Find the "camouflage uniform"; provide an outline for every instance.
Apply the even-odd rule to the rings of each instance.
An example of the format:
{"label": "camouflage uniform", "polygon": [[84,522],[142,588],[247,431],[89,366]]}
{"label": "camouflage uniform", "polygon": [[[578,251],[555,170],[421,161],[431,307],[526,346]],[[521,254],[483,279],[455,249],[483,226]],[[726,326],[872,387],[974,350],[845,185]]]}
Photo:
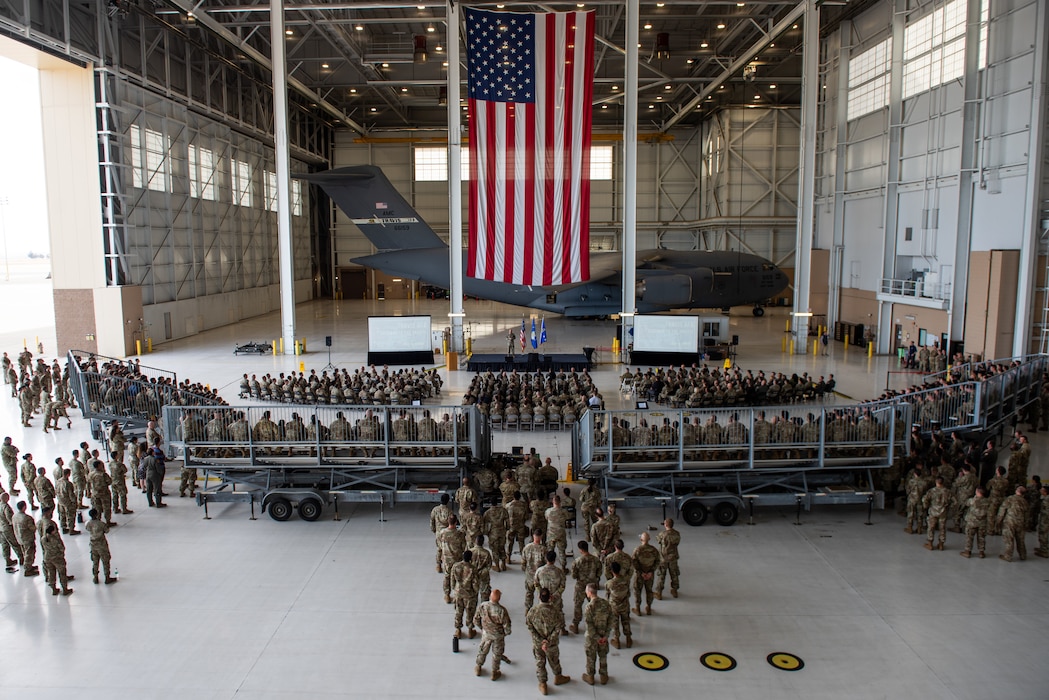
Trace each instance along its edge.
{"label": "camouflage uniform", "polygon": [[535,578],[537,570],[544,565],[545,561],[546,547],[541,543],[537,543],[533,541],[526,545],[522,551],[522,562],[521,567],[525,574],[525,607],[526,613],[532,606],[534,601],[535,589]]}
{"label": "camouflage uniform", "polygon": [[21,477],[27,492],[27,498],[30,510],[36,509],[35,500],[35,489],[36,467],[27,456],[20,466]]}
{"label": "camouflage uniform", "polygon": [[660,552],[650,544],[643,544],[636,547],[632,555],[634,566],[634,582],[633,586],[636,600],[636,607],[634,612],[640,615],[640,611],[643,591],[645,595],[648,614],[651,614],[651,604],[653,600],[653,576],[660,563]]}
{"label": "camouflage uniform", "polygon": [[127,507],[127,498],[128,490],[126,480],[128,469],[122,462],[115,459],[109,462],[109,473],[111,481],[111,498],[114,512],[128,514],[133,513]]}
{"label": "camouflage uniform", "polygon": [[622,550],[616,549],[613,553],[605,557],[603,561],[604,567],[604,572],[606,580],[610,580],[614,577],[611,568],[611,564],[615,562],[620,564],[622,577],[626,580],[629,586],[633,571],[633,561],[631,556]]}
{"label": "camouflage uniform", "polygon": [[456,528],[450,526],[440,531],[437,537],[438,545],[441,552],[444,574],[443,588],[446,602],[451,602],[451,571],[453,566],[462,559],[462,555],[466,548],[466,540],[464,534]]}
{"label": "camouflage uniform", "polygon": [[437,535],[446,528],[448,524],[448,518],[452,513],[450,507],[444,503],[440,503],[431,510],[430,517],[430,527],[435,539],[436,553],[436,569],[438,573],[442,573],[442,554],[440,542]]}
{"label": "camouflage uniform", "polygon": [[508,558],[506,544],[509,521],[509,514],[504,507],[497,505],[486,510],[483,516],[483,532],[486,536],[490,545],[494,562],[495,571],[505,571]]}
{"label": "camouflage uniform", "polygon": [[594,485],[589,485],[582,490],[579,496],[580,509],[583,517],[583,523],[584,531],[589,534],[595,522],[595,510],[600,505],[602,498],[601,491]]}
{"label": "camouflage uniform", "polygon": [[33,489],[35,492],[42,508],[54,510],[55,504],[55,496],[56,494],[54,486],[45,474],[38,474],[33,483]]}
{"label": "camouflage uniform", "polygon": [[20,450],[12,444],[5,442],[0,449],[0,457],[8,475],[8,491],[13,495],[17,495],[19,492],[16,487],[18,474],[17,469],[17,457]]}
{"label": "camouflage uniform", "polygon": [[997,523],[1002,532],[1003,552],[999,557],[1006,561],[1012,561],[1013,549],[1015,548],[1021,560],[1026,560],[1025,534],[1027,515],[1027,503],[1022,495],[1014,494],[1004,500],[997,513]]}
{"label": "camouflage uniform", "polygon": [[12,523],[13,511],[9,503],[0,502],[0,545],[6,566],[11,567],[16,563],[24,566],[23,551],[21,545],[18,540]]}
{"label": "camouflage uniform", "polygon": [[61,583],[63,595],[68,595],[73,592],[68,586],[68,575],[66,570],[65,551],[65,545],[60,535],[52,529],[51,533],[45,533],[41,539],[42,557],[45,579],[49,583],[54,595],[58,595],[59,590],[56,584]]}
{"label": "camouflage uniform", "polygon": [[632,645],[632,634],[630,622],[630,583],[629,576],[624,574],[622,569],[618,576],[614,575],[610,577],[606,583],[607,596],[613,611],[612,645],[619,649],[620,643],[620,628],[622,628],[622,633],[625,637],[625,646],[629,649]]}
{"label": "camouflage uniform", "polygon": [[963,518],[965,515],[965,507],[971,497],[975,494],[976,482],[976,476],[971,472],[966,472],[959,475],[956,479],[953,485],[953,497],[950,510],[952,519],[954,523],[954,529],[957,533],[962,531],[961,527]]}
{"label": "camouflage uniform", "polygon": [[1049,558],[1049,495],[1044,494],[1040,496],[1040,507],[1037,527],[1038,547],[1035,551],[1035,554],[1044,558]]}
{"label": "camouflage uniform", "polygon": [[1001,526],[996,520],[998,512],[1006,496],[1009,485],[1007,476],[996,476],[988,481],[987,486],[988,497],[990,502],[989,517],[989,529],[990,533],[996,535],[1001,533]]}
{"label": "camouflage uniform", "polygon": [[540,602],[529,610],[526,616],[526,623],[532,637],[533,652],[536,663],[537,678],[540,684],[545,684],[548,678],[546,668],[548,663],[556,678],[560,677],[562,673],[559,654],[559,642],[561,631],[564,626],[564,617],[561,611],[549,603]]}
{"label": "camouflage uniform", "polygon": [[482,516],[476,510],[476,504],[473,509],[460,516],[459,520],[465,535],[468,543],[473,543],[476,539],[477,535],[482,534],[483,524]]}
{"label": "camouflage uniform", "polygon": [[468,549],[472,554],[472,563],[475,569],[477,583],[478,593],[481,599],[487,599],[491,592],[491,579],[490,575],[492,567],[493,558],[491,552],[481,545],[475,544]]}
{"label": "camouflage uniform", "polygon": [[586,601],[586,586],[591,583],[598,584],[601,576],[601,560],[594,555],[581,551],[578,558],[574,561],[571,570],[572,577],[575,581],[573,619],[572,624],[575,629],[582,620],[583,616],[583,608]]}
{"label": "camouflage uniform", "polygon": [[538,498],[531,501],[530,505],[531,521],[531,526],[533,530],[538,529],[543,533],[542,538],[544,543],[548,543],[548,534],[545,513],[549,505],[545,498],[540,499]]}
{"label": "camouflage uniform", "polygon": [[482,640],[477,653],[475,671],[479,676],[489,651],[493,653],[492,668],[492,675],[493,681],[501,676],[500,668],[505,648],[505,637],[511,635],[511,621],[508,611],[500,603],[489,600],[479,605],[472,622],[482,630]]}
{"label": "camouflage uniform", "polygon": [[189,497],[195,496],[198,474],[197,469],[193,468],[187,468],[184,464],[180,472],[180,478],[179,493],[180,497],[185,497],[187,489],[189,492]]}
{"label": "camouflage uniform", "polygon": [[595,596],[587,603],[585,612],[586,632],[584,643],[584,649],[586,657],[586,666],[587,672],[583,679],[592,684],[596,666],[600,673],[601,683],[608,682],[607,657],[609,646],[608,641],[616,616],[609,601]]}
{"label": "camouflage uniform", "polygon": [[952,500],[951,492],[944,486],[936,486],[927,492],[923,498],[923,505],[926,509],[928,514],[928,524],[926,548],[933,549],[934,534],[939,530],[939,540],[935,547],[943,550],[946,538],[947,513]]}
{"label": "camouflage uniform", "polygon": [[563,595],[566,585],[566,578],[564,570],[557,566],[556,563],[548,563],[536,569],[535,580],[535,588],[540,590],[545,587],[550,593],[550,604],[559,610],[563,610]]}
{"label": "camouflage uniform", "polygon": [[567,568],[567,559],[566,555],[567,543],[566,529],[567,512],[559,506],[552,506],[546,509],[544,516],[547,527],[546,545],[550,550],[557,551],[558,561],[562,563],[562,568]]}
{"label": "camouflage uniform", "polygon": [[112,479],[106,472],[99,470],[93,470],[88,477],[88,487],[91,505],[108,524],[112,521],[112,497],[111,493]]}
{"label": "camouflage uniform", "polygon": [[968,558],[971,553],[974,537],[976,538],[979,555],[982,559],[985,555],[986,537],[988,527],[990,504],[989,499],[983,496],[973,496],[966,502],[965,527],[966,543],[962,555]]}
{"label": "camouflage uniform", "polygon": [[90,554],[92,562],[92,570],[94,583],[98,583],[99,568],[100,562],[104,573],[106,584],[116,581],[110,575],[110,564],[111,556],[106,535],[109,529],[109,525],[98,518],[92,518],[85,526],[90,538]]}
{"label": "camouflage uniform", "polygon": [[658,533],[656,538],[660,546],[661,556],[655,588],[656,596],[661,599],[667,573],[670,575],[670,589],[672,594],[676,599],[680,584],[679,553],[678,548],[681,538],[680,533],[671,527]]}
{"label": "camouflage uniform", "polygon": [[616,534],[614,525],[605,518],[599,518],[593,525],[589,531],[590,541],[597,554],[601,557],[605,556],[614,549],[614,544],[616,540]]}
{"label": "camouflage uniform", "polygon": [[57,508],[61,529],[63,533],[76,533],[76,496],[75,489],[69,480],[64,474],[56,483]]}
{"label": "camouflage uniform", "polygon": [[519,491],[519,484],[512,478],[505,480],[498,486],[502,497],[502,505],[505,506],[512,501],[516,492]]}
{"label": "camouflage uniform", "polygon": [[469,512],[469,507],[470,503],[479,503],[477,492],[471,487],[465,484],[456,491],[455,500],[459,507],[458,517],[460,518],[460,522],[464,522],[464,518]]}
{"label": "camouflage uniform", "polygon": [[75,490],[77,506],[79,508],[83,508],[87,485],[87,473],[84,463],[75,457],[70,461],[71,480]]}
{"label": "camouflage uniform", "polygon": [[460,637],[464,614],[470,631],[470,638],[475,637],[474,620],[478,598],[478,587],[477,570],[472,561],[461,560],[452,565],[450,576],[452,594],[455,606],[455,636]]}
{"label": "camouflage uniform", "polygon": [[25,576],[30,576],[35,569],[36,551],[36,538],[35,521],[29,513],[20,511],[13,514],[12,523],[16,539],[22,550],[22,564]]}
{"label": "camouflage uniform", "polygon": [[523,553],[528,537],[527,517],[528,511],[524,501],[516,498],[505,506],[508,516],[508,527],[506,536],[508,561],[512,558],[515,542],[517,543],[519,552]]}

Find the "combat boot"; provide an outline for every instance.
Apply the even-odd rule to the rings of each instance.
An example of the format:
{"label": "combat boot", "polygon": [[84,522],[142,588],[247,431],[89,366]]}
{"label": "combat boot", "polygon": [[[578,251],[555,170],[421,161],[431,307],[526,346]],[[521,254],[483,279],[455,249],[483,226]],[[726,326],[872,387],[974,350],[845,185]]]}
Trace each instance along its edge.
{"label": "combat boot", "polygon": [[436,566],[436,572],[439,573],[443,573],[442,563],[437,563]]}
{"label": "combat boot", "polygon": [[547,682],[540,682],[538,685],[539,691],[541,695],[546,696],[548,692]]}
{"label": "combat boot", "polygon": [[117,582],[119,580],[116,578],[107,576],[105,579],[104,583],[107,584],[112,584]]}
{"label": "combat boot", "polygon": [[99,578],[97,574],[96,573],[93,577],[93,583],[97,585],[98,583],[99,585]]}
{"label": "combat boot", "polygon": [[569,627],[570,632],[573,634],[578,634],[578,627],[577,623],[572,623]]}
{"label": "combat boot", "polygon": [[640,608],[638,607],[633,607],[635,608],[631,608],[631,610],[634,614],[639,616],[641,615]]}
{"label": "combat boot", "polygon": [[493,670],[491,680],[494,681],[500,680],[498,679],[502,677],[501,671],[495,670]]}
{"label": "combat boot", "polygon": [[620,642],[619,638],[613,638],[610,642],[611,646],[617,649],[619,649],[621,645],[620,646]]}
{"label": "combat boot", "polygon": [[925,548],[930,551],[934,549],[932,542],[927,542],[922,546]]}
{"label": "combat boot", "polygon": [[555,685],[562,685],[568,683],[571,679],[568,675],[559,674],[555,676],[554,681]]}
{"label": "combat boot", "polygon": [[959,553],[961,554],[960,555],[966,558],[971,558],[971,552],[967,551],[963,551]]}
{"label": "combat boot", "polygon": [[662,592],[660,591],[656,591],[658,592],[655,592],[654,596],[656,600],[663,600]]}
{"label": "combat boot", "polygon": [[632,648],[632,637],[628,635],[625,640],[625,647],[628,648]]}
{"label": "combat boot", "polygon": [[474,670],[475,672],[475,676],[479,676],[478,677],[482,675],[482,666],[480,665],[476,665]]}
{"label": "combat boot", "polygon": [[461,639],[462,637],[462,633],[461,628],[456,628],[454,635],[453,635],[455,639]]}
{"label": "combat boot", "polygon": [[650,616],[652,615],[652,612],[651,605],[646,605],[646,614]]}
{"label": "combat boot", "polygon": [[1004,561],[1007,562],[1012,562],[1012,558],[1010,557],[1006,557],[1006,555],[1002,554],[1000,556],[999,554],[999,559]]}
{"label": "combat boot", "polygon": [[58,596],[60,592],[58,588],[54,586],[51,587],[52,595],[54,596]]}
{"label": "combat boot", "polygon": [[446,593],[444,596],[444,600],[446,604],[451,604],[452,600],[450,595]]}
{"label": "combat boot", "polygon": [[679,597],[678,590],[679,589],[671,589],[671,593],[673,598],[677,598]]}
{"label": "combat boot", "polygon": [[582,676],[582,680],[588,684],[592,686],[594,685],[594,678],[592,675],[584,673]]}
{"label": "combat boot", "polygon": [[945,549],[945,542],[941,542],[937,544],[936,549],[939,551],[944,551]]}
{"label": "combat boot", "polygon": [[468,635],[469,639],[474,639],[476,636],[476,631],[472,626],[470,629],[469,627]]}
{"label": "combat boot", "polygon": [[61,592],[63,596],[67,596],[71,595],[74,591],[72,588],[66,587],[61,591]]}
{"label": "combat boot", "polygon": [[1043,558],[1049,558],[1049,553],[1044,550],[1037,550],[1033,553],[1037,556]]}
{"label": "combat boot", "polygon": [[132,514],[135,512],[124,507],[123,512],[123,514]]}
{"label": "combat boot", "polygon": [[608,681],[608,677],[607,673],[601,673],[599,677],[599,681],[601,685],[606,685]]}
{"label": "combat boot", "polygon": [[981,559],[985,558],[985,553],[984,551],[980,551],[978,555]]}
{"label": "combat boot", "polygon": [[77,535],[82,534],[82,531],[74,529],[71,529],[68,534],[72,536],[76,536]]}

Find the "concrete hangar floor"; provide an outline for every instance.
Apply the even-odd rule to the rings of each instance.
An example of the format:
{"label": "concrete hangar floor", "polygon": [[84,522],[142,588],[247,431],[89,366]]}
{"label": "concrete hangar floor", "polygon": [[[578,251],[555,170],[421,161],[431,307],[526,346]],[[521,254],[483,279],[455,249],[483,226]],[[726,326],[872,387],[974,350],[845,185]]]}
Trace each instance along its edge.
{"label": "concrete hangar floor", "polygon": [[[383,513],[373,504],[343,504],[339,523],[325,514],[319,522],[251,520],[246,505],[215,504],[209,521],[191,499],[177,498],[177,466],[170,465],[167,510],[148,509],[140,491],[130,490],[131,515],[119,515],[109,540],[120,582],[107,587],[91,584],[87,537],[66,537],[68,570],[77,576],[72,597],[52,597],[40,578],[0,573],[0,655],[5,698],[198,698],[407,697],[518,698],[538,695],[531,645],[523,614],[523,576],[518,567],[491,576],[514,622],[499,683],[472,674],[479,639],[462,641],[460,654],[452,653],[453,609],[443,603],[425,504],[402,504]],[[794,509],[757,509],[755,526],[682,525],[682,597],[655,602],[652,616],[633,617],[634,648],[610,651],[610,684],[591,688],[579,680],[584,668],[582,634],[561,638],[561,663],[573,682],[550,690],[561,697],[901,698],[1045,698],[1049,681],[1045,652],[1049,607],[1045,594],[1049,561],[1035,558],[1009,564],[997,559],[1001,538],[989,538],[987,560],[958,557],[962,536],[949,532],[946,552],[928,552],[892,511],[876,511],[868,528],[865,507],[817,507],[794,526]],[[323,336],[333,334],[332,364],[352,368],[365,364],[367,316],[415,312],[443,319],[448,306],[435,301],[318,302],[298,307],[298,335],[307,337],[309,353],[303,357],[233,356],[234,343],[270,340],[280,332],[277,313],[160,346],[141,361],[217,387],[234,404],[240,375],[324,367],[328,360]],[[832,344],[830,357],[780,354],[786,311],[775,309],[759,320],[740,308],[731,315],[732,332],[742,339],[738,361],[744,368],[836,375],[840,392],[857,399],[879,394],[896,362]],[[618,393],[620,365],[609,364],[613,324],[548,317],[549,352],[579,352],[583,345],[598,346],[594,376],[610,407],[633,405]],[[20,428],[16,402],[5,395],[0,407],[5,433],[40,466],[49,467],[90,435],[75,411],[72,429],[43,434],[39,416],[31,429]],[[507,328],[519,331],[523,310],[484,302],[467,302],[468,326],[476,352],[503,352]],[[496,433],[495,450],[534,446],[564,471],[570,453],[568,433]],[[623,529],[629,550],[637,544],[637,534],[660,523],[661,511],[652,508],[622,510]],[[472,375],[441,370],[446,382],[441,402],[458,403]],[[1032,474],[1048,474],[1044,433],[1033,434]],[[776,652],[796,655],[804,667],[789,673],[766,660]],[[700,659],[715,651],[737,662],[729,672],[703,666]],[[25,334],[9,327],[0,336],[5,351],[18,351]],[[730,665],[721,657],[707,657],[712,667]]]}

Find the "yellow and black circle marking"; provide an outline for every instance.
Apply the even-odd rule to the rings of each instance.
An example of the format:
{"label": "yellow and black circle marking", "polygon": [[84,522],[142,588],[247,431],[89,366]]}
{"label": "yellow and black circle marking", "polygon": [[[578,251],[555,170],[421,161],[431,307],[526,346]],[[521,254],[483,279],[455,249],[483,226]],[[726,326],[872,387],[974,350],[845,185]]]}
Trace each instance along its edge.
{"label": "yellow and black circle marking", "polygon": [[805,667],[802,659],[792,654],[784,652],[776,652],[768,655],[767,660],[770,665],[781,670],[790,671],[798,671]]}
{"label": "yellow and black circle marking", "polygon": [[700,663],[707,668],[717,671],[729,671],[733,669],[737,666],[736,660],[732,657],[724,653],[718,652],[711,652],[703,654],[700,658]]}
{"label": "yellow and black circle marking", "polygon": [[633,663],[640,668],[649,671],[660,671],[666,669],[669,665],[669,660],[663,655],[651,652],[643,652],[634,656]]}

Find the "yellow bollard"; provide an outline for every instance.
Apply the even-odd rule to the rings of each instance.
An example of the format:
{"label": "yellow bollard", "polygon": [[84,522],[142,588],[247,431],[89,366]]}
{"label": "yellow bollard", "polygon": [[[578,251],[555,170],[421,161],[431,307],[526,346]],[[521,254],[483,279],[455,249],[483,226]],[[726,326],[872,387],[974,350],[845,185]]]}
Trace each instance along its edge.
{"label": "yellow bollard", "polygon": [[465,343],[465,348],[467,356],[472,356],[472,338],[466,338]]}
{"label": "yellow bollard", "polygon": [[869,341],[868,344],[868,358],[871,358],[873,355],[873,349],[874,345],[873,341]]}
{"label": "yellow bollard", "polygon": [[147,352],[150,353],[153,351],[153,345],[152,340],[151,338],[147,338]]}
{"label": "yellow bollard", "polygon": [[573,471],[572,462],[568,461],[566,468],[565,478],[564,481],[566,482],[570,482],[574,481],[573,475]]}
{"label": "yellow bollard", "polygon": [[271,341],[273,355],[277,355],[278,354],[277,349],[277,340],[275,339]]}
{"label": "yellow bollard", "polygon": [[301,361],[300,360],[299,367],[299,372],[304,374],[305,370],[305,363]]}
{"label": "yellow bollard", "polygon": [[792,339],[790,342],[789,350],[790,348],[790,354],[793,355],[795,351],[795,341]]}
{"label": "yellow bollard", "polygon": [[849,338],[848,334],[844,334],[844,349],[847,351],[849,347]]}
{"label": "yellow bollard", "polygon": [[141,340],[137,340],[135,341],[136,347],[136,354],[140,356],[142,353],[142,342]]}
{"label": "yellow bollard", "polygon": [[814,340],[813,347],[813,354],[815,357],[818,353],[819,340],[819,336],[817,334],[817,338]]}
{"label": "yellow bollard", "polygon": [[785,320],[785,332],[790,332],[790,319]]}
{"label": "yellow bollard", "polygon": [[284,345],[283,336],[282,336],[278,339],[279,343],[279,350],[280,354],[284,354]]}
{"label": "yellow bollard", "polygon": [[306,337],[303,337],[301,341],[301,350],[302,354],[305,354],[307,350],[307,346]]}
{"label": "yellow bollard", "polygon": [[787,336],[783,336],[783,341],[780,345],[780,352],[787,352]]}
{"label": "yellow bollard", "polygon": [[448,341],[446,340],[442,340],[442,353],[443,355],[447,355],[448,349]]}

